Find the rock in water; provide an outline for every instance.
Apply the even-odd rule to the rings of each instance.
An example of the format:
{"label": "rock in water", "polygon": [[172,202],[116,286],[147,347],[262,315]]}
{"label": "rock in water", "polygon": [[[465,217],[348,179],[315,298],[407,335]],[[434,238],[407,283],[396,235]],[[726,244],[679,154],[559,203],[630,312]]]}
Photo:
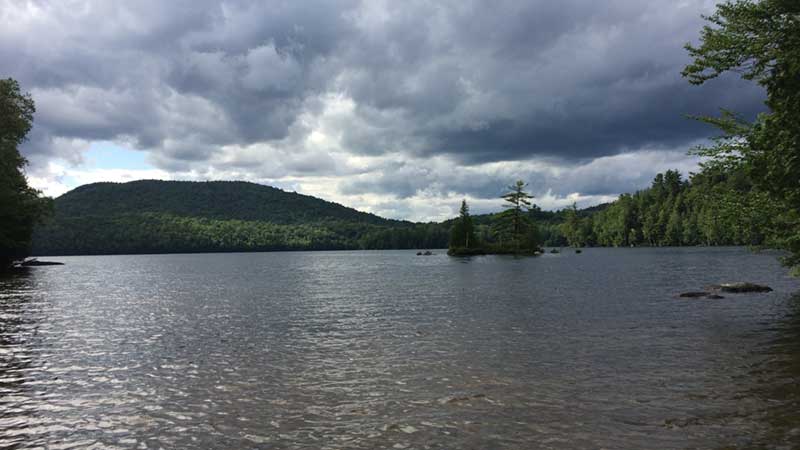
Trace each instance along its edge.
{"label": "rock in water", "polygon": [[21,263],[20,265],[25,267],[34,266],[46,266],[63,265],[65,264],[60,262],[46,261],[40,261],[36,259],[30,259]]}
{"label": "rock in water", "polygon": [[735,293],[760,293],[773,291],[773,289],[767,286],[746,282],[740,282],[738,283],[725,283],[718,285],[711,286],[711,290],[717,290],[722,292]]}
{"label": "rock in water", "polygon": [[716,294],[712,292],[700,291],[689,291],[691,292],[686,292],[679,294],[679,297],[684,298],[697,298],[718,299],[722,299],[726,297]]}

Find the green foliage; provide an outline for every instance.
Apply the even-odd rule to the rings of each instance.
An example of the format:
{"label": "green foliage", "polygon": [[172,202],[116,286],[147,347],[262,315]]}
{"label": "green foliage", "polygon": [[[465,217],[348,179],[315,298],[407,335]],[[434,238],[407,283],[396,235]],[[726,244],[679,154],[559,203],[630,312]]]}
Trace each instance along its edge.
{"label": "green foliage", "polygon": [[721,118],[704,119],[721,129],[724,133],[712,146],[699,149],[699,153],[712,158],[707,167],[713,170],[726,169],[744,172],[753,183],[754,195],[763,201],[758,205],[775,214],[768,230],[770,245],[788,250],[790,255],[785,262],[800,272],[800,175],[800,75],[800,3],[795,0],[736,0],[717,5],[716,13],[706,18],[709,23],[701,32],[701,45],[697,47],[690,45],[685,46],[694,60],[683,72],[692,84],[702,84],[726,72],[737,72],[745,79],[755,81],[766,89],[769,112],[761,115],[751,124],[739,119],[733,113],[725,112]]}
{"label": "green foliage", "polygon": [[49,200],[40,198],[39,192],[29,186],[22,170],[27,161],[19,153],[18,146],[23,143],[32,126],[33,115],[35,111],[34,103],[30,95],[21,93],[18,83],[12,79],[0,80],[0,270],[10,267],[14,262],[25,258],[29,252],[34,224],[48,211]]}

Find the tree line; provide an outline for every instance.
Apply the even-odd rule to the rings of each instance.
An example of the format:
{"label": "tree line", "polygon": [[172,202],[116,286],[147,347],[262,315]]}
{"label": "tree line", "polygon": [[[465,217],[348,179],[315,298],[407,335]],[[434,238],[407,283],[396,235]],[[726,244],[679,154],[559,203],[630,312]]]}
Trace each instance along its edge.
{"label": "tree line", "polygon": [[769,242],[769,223],[775,212],[765,211],[761,196],[754,192],[753,184],[744,173],[707,170],[691,175],[690,180],[683,180],[681,174],[674,169],[656,176],[650,187],[632,194],[623,194],[616,201],[593,213],[584,213],[572,207],[564,211],[564,218],[559,230],[567,244],[574,247],[593,246],[668,246],[763,245]]}
{"label": "tree line", "polygon": [[262,221],[183,216],[158,212],[143,212],[101,216],[65,217],[46,222],[37,228],[33,237],[33,254],[46,255],[117,254],[177,253],[318,250],[395,249],[440,248],[447,244],[447,229],[438,224],[416,224],[394,227],[337,220],[284,224]]}

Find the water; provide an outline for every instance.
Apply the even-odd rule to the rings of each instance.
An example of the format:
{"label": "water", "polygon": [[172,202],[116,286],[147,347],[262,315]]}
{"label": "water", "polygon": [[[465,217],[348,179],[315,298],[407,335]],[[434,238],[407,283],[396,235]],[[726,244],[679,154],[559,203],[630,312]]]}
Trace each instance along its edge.
{"label": "water", "polygon": [[[0,448],[160,448],[235,449],[328,448],[569,449],[800,448],[800,295],[800,281],[789,278],[771,253],[753,254],[738,248],[711,249],[595,249],[536,258],[485,257],[470,259],[414,256],[414,252],[331,252],[133,256],[63,257],[66,266],[31,268],[27,273],[0,279]],[[743,280],[769,284],[776,290],[770,294],[729,295],[723,300],[683,300],[674,295],[712,283]]]}

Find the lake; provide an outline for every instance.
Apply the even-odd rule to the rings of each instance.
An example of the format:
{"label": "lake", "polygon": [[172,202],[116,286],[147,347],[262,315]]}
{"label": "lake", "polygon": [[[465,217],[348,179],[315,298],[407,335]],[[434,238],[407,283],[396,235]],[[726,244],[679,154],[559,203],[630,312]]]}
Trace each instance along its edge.
{"label": "lake", "polygon": [[[448,258],[442,250],[427,258],[408,251],[324,252],[58,257],[66,266],[40,267],[0,279],[0,448],[275,449],[292,448],[573,449],[800,448],[800,294],[800,280],[790,278],[773,253],[753,253],[740,248],[595,249],[529,258],[496,257]],[[730,280],[768,284],[776,290],[766,294],[725,294],[726,299],[678,299],[676,293]]]}

